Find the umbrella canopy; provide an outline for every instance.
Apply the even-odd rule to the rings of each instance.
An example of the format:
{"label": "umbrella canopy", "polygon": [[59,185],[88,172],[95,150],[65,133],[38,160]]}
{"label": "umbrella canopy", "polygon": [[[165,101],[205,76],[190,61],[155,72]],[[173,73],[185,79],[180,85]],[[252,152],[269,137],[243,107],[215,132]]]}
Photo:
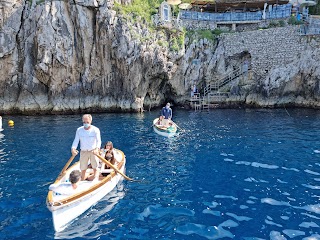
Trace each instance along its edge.
{"label": "umbrella canopy", "polygon": [[181,3],[179,6],[180,9],[186,10],[192,8],[192,5],[188,3]]}
{"label": "umbrella canopy", "polygon": [[179,5],[181,2],[181,0],[167,0],[167,3],[171,5]]}

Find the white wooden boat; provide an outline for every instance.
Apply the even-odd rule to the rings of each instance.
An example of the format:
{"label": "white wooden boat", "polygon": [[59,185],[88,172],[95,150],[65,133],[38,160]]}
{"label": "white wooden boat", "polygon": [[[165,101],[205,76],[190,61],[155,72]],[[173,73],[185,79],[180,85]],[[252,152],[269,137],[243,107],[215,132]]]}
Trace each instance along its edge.
{"label": "white wooden boat", "polygon": [[[75,190],[75,194],[67,196],[65,195],[58,195],[52,191],[49,191],[47,197],[47,205],[48,209],[52,212],[53,223],[55,231],[59,232],[66,228],[70,222],[79,216],[83,213],[107,194],[114,188],[123,177],[112,169],[113,170],[109,170],[110,174],[104,177],[100,177],[99,180],[93,181],[81,181],[79,191]],[[77,162],[66,170],[65,174],[59,176],[54,183],[56,184],[63,183],[67,181],[72,170],[80,170],[80,164],[81,163]],[[114,156],[118,162],[117,167],[124,174],[126,159],[124,154],[122,151],[115,149]],[[87,169],[88,172],[92,171],[92,169]]]}
{"label": "white wooden boat", "polygon": [[177,132],[177,128],[176,124],[172,123],[174,124],[171,126],[175,127],[170,131],[169,132],[168,127],[162,125],[158,125],[157,123],[159,119],[160,118],[157,118],[153,120],[153,128],[156,133],[162,136],[167,137],[171,137],[175,136]]}

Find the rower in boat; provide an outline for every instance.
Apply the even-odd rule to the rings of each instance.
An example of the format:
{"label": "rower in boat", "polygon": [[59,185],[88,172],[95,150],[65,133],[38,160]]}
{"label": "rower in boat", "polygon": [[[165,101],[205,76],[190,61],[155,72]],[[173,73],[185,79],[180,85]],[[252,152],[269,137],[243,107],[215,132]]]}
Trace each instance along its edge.
{"label": "rower in boat", "polygon": [[98,175],[96,171],[99,161],[95,154],[98,154],[101,146],[101,139],[100,132],[99,128],[95,127],[96,126],[91,125],[92,121],[92,117],[89,113],[82,116],[83,126],[78,128],[76,132],[75,138],[72,145],[71,150],[72,155],[77,155],[78,153],[77,148],[80,141],[80,159],[81,179],[83,180],[85,179],[86,171],[88,165],[89,159],[94,173],[94,178],[98,178]]}
{"label": "rower in boat", "polygon": [[162,121],[164,126],[168,127],[169,125],[170,120],[171,122],[172,116],[172,109],[170,107],[170,103],[167,103],[165,107],[162,108],[161,113],[161,117],[162,115],[164,119]]}

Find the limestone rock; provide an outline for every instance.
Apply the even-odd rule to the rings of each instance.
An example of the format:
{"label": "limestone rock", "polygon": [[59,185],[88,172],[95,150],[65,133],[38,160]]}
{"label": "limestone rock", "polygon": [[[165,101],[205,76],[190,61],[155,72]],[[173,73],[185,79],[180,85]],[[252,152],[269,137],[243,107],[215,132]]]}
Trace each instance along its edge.
{"label": "limestone rock", "polygon": [[[224,34],[214,39],[197,38],[196,40],[187,37],[184,46],[174,45],[182,32],[178,29],[162,28],[152,29],[147,26],[147,22],[140,18],[133,19],[129,16],[118,15],[112,8],[114,0],[106,0],[46,1],[38,4],[20,0],[2,0],[0,7],[0,98],[0,106],[3,112],[43,113],[55,113],[89,111],[139,111],[160,105],[168,101],[178,104],[186,104],[190,96],[190,88],[195,83],[201,91],[209,83],[222,77],[231,72],[243,63],[244,56],[250,58],[252,70],[246,78],[238,78],[227,86],[225,90],[230,90],[230,96],[226,99],[226,103],[235,103],[259,106],[274,106],[285,104],[304,106],[320,107],[319,99],[320,93],[319,38],[310,39],[297,35],[297,27],[292,27]],[[122,4],[130,4],[131,0],[115,0]]]}
{"label": "limestone rock", "polygon": [[100,1],[94,0],[75,0],[74,3],[81,6],[90,7],[99,7],[99,5]]}

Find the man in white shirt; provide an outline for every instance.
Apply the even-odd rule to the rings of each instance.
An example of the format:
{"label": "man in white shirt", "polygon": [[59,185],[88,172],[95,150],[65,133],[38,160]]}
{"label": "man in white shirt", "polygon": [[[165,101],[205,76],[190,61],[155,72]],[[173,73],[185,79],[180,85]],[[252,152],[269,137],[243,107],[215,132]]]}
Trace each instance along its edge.
{"label": "man in white shirt", "polygon": [[101,137],[99,128],[95,127],[96,126],[91,125],[92,121],[92,117],[89,113],[82,116],[83,126],[78,128],[76,132],[75,138],[72,145],[71,152],[73,154],[78,154],[77,147],[80,141],[80,162],[81,176],[81,180],[85,180],[85,175],[89,160],[93,169],[94,173],[94,179],[99,177],[96,171],[98,166],[99,160],[94,154],[98,154],[101,147]]}

